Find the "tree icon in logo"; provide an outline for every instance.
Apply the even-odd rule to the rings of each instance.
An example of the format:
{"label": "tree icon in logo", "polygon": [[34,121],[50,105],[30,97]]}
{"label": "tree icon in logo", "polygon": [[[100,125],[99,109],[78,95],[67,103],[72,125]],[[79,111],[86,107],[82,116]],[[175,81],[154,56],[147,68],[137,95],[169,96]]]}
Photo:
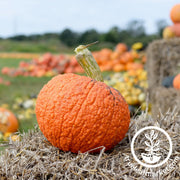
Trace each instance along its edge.
{"label": "tree icon in logo", "polygon": [[145,141],[145,143],[147,147],[146,146],[145,151],[149,152],[147,153],[141,153],[141,155],[144,161],[151,164],[157,163],[160,160],[161,156],[161,155],[156,152],[159,151],[159,146],[160,140],[156,140],[158,136],[158,133],[154,133],[154,130],[151,130],[150,134],[145,133],[145,138],[146,136],[147,141]]}
{"label": "tree icon in logo", "polygon": [[[166,131],[161,128],[154,126],[149,126],[145,127],[136,132],[137,133],[133,136],[131,144],[131,152],[135,160],[141,165],[145,167],[152,168],[158,167],[166,163],[171,155],[172,151],[172,142],[170,137]],[[143,144],[145,144],[145,146],[144,149],[140,148],[138,148],[144,146]],[[163,142],[163,143],[160,142],[164,141]],[[142,151],[143,149],[143,153]]]}

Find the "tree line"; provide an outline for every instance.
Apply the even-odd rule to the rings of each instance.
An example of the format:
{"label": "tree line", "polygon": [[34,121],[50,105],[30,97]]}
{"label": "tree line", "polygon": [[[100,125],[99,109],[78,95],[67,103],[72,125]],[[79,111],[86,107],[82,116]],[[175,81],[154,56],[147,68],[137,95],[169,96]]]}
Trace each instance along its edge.
{"label": "tree line", "polygon": [[7,39],[19,41],[35,41],[40,40],[57,39],[67,46],[70,47],[74,47],[80,44],[87,44],[95,41],[99,41],[102,43],[106,43],[107,46],[112,46],[120,42],[126,43],[129,46],[136,42],[141,42],[144,44],[145,48],[151,40],[162,38],[162,33],[163,29],[167,26],[167,24],[165,20],[158,20],[156,23],[157,32],[152,34],[147,34],[145,29],[144,22],[140,20],[133,20],[128,23],[126,28],[122,29],[116,26],[113,27],[106,32],[99,32],[95,29],[90,29],[83,32],[77,32],[72,30],[68,28],[59,33],[52,33],[38,34],[26,36],[27,35],[18,35],[11,37],[7,38]]}

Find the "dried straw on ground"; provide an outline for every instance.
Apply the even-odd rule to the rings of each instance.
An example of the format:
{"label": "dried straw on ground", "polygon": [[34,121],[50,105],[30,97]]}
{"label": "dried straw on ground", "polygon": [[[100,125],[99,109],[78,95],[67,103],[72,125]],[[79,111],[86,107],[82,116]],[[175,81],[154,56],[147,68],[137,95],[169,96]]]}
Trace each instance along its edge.
{"label": "dried straw on ground", "polygon": [[[81,153],[77,154],[73,154],[69,152],[63,152],[49,144],[39,130],[22,135],[22,139],[20,142],[12,143],[8,148],[3,155],[0,156],[0,179],[20,179],[27,180],[54,179],[52,180],[59,179],[122,179],[126,180],[143,179],[169,179],[173,180],[180,179],[180,160],[168,174],[154,178],[141,176],[132,170],[125,161],[125,157],[129,156],[131,162],[138,166],[142,171],[143,167],[138,165],[136,161],[133,160],[130,148],[130,144],[133,136],[140,129],[147,126],[157,126],[163,128],[171,137],[173,144],[173,151],[168,163],[172,162],[176,157],[180,157],[180,117],[176,116],[176,112],[172,112],[162,116],[157,119],[153,119],[145,113],[136,118],[132,119],[131,122],[130,128],[124,140],[111,151],[105,153],[103,150],[98,154]],[[160,167],[164,169],[167,165],[166,163]],[[159,170],[156,167],[154,171]]]}

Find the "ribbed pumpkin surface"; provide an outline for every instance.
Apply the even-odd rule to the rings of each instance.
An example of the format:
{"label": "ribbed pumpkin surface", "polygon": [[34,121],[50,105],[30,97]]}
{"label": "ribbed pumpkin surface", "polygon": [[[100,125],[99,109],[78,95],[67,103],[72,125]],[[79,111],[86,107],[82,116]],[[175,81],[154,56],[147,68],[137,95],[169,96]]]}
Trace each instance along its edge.
{"label": "ribbed pumpkin surface", "polygon": [[128,106],[124,99],[117,90],[107,86],[105,83],[94,80],[88,77],[71,74],[57,75],[45,85],[40,92],[37,99],[36,110],[37,121],[41,130],[47,139],[55,146],[65,151],[70,151],[76,153],[79,151],[84,152],[100,146],[105,146],[106,150],[110,149],[123,139],[129,127],[130,117]]}

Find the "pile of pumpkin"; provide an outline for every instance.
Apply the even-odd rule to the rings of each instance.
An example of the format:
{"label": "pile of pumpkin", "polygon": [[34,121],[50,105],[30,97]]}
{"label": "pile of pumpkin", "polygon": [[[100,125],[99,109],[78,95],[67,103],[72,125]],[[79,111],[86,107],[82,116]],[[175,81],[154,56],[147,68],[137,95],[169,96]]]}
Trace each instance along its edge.
{"label": "pile of pumpkin", "polygon": [[[133,115],[138,109],[140,113],[140,110],[145,111],[147,107],[146,98],[146,89],[148,88],[147,77],[147,73],[145,70],[141,69],[137,70],[131,70],[124,72],[119,72],[112,75],[108,78],[106,79],[105,83],[108,85],[113,87],[119,91],[125,99],[128,104],[132,115]],[[150,111],[150,107],[148,107],[149,112]]]}
{"label": "pile of pumpkin", "polygon": [[8,86],[12,83],[9,81],[4,80],[1,76],[0,78],[0,84]]}
{"label": "pile of pumpkin", "polygon": [[[114,51],[110,49],[105,48],[99,51],[93,52],[93,55],[97,62],[100,67],[101,71],[111,71],[118,72],[132,70],[143,69],[143,66],[146,61],[146,57],[144,53],[140,53],[134,49],[136,49],[137,48],[132,48],[132,50],[128,51],[128,47],[123,43],[118,43],[116,46]],[[134,47],[140,45],[141,45],[141,43],[138,43],[134,44]]]}
{"label": "pile of pumpkin", "polygon": [[170,12],[170,19],[172,20],[173,24],[173,25],[165,27],[163,31],[163,38],[165,39],[169,39],[175,37],[180,37],[180,4],[177,4],[173,6]]}
{"label": "pile of pumpkin", "polygon": [[71,72],[82,72],[82,70],[80,66],[79,66],[77,62],[73,57],[62,55],[52,55],[51,53],[47,53],[42,56],[43,57],[37,58],[35,58],[29,62],[21,61],[18,68],[12,68],[6,67],[2,68],[1,73],[7,75],[14,77],[19,76],[31,76],[36,77],[49,76],[53,76],[59,74]]}
{"label": "pile of pumpkin", "polygon": [[180,90],[180,73],[174,76],[169,76],[164,78],[162,82],[162,86],[166,87],[167,88],[173,87],[174,88],[178,90]]}
{"label": "pile of pumpkin", "polygon": [[[1,73],[7,75],[14,77],[19,76],[33,76],[35,77],[50,76],[50,77],[58,74],[69,73],[81,73],[84,71],[83,70],[77,62],[74,56],[58,55],[53,55],[50,53],[46,53],[41,57],[39,58],[35,58],[29,62],[21,61],[18,68],[12,68],[6,67],[2,68]],[[115,71],[115,72],[131,70],[142,69],[146,59],[145,55],[134,50],[128,51],[128,49],[126,45],[122,43],[118,43],[114,51],[110,49],[105,48],[99,51],[93,52],[93,56],[94,56],[97,62],[100,67],[101,71]]]}

